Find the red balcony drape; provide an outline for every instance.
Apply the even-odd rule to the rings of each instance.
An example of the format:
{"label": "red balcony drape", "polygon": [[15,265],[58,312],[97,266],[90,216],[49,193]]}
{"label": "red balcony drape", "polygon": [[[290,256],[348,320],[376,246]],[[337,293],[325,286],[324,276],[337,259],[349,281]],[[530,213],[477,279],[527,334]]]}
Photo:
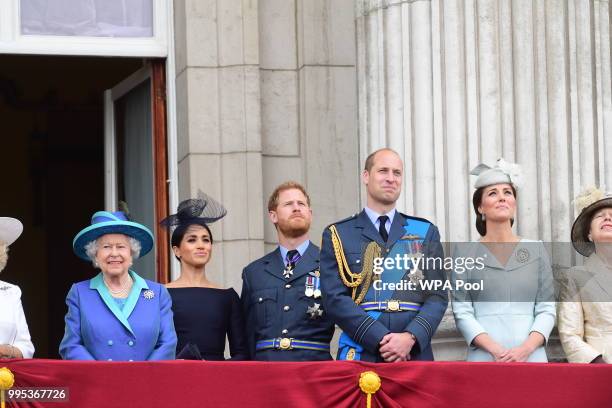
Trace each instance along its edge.
{"label": "red balcony drape", "polygon": [[612,407],[612,365],[467,363],[463,362],[412,362],[389,364],[372,364],[357,362],[323,362],[289,363],[172,361],[132,363],[41,360],[14,360],[0,363],[10,369],[15,377],[15,387],[68,387],[70,402],[58,403],[43,402],[11,403],[7,406],[100,408],[117,407],[182,407],[366,407],[366,395],[359,389],[358,382],[361,373],[368,370],[375,371],[382,379],[382,387],[373,396],[372,407],[452,407],[456,408],[499,407],[525,408],[532,407]]}

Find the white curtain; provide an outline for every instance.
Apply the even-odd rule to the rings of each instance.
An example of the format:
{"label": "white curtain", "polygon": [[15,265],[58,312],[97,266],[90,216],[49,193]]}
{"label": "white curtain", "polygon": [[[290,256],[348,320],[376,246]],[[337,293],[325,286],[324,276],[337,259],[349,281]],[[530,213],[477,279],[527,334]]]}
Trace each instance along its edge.
{"label": "white curtain", "polygon": [[25,35],[52,35],[75,36],[115,37],[153,37],[153,0],[20,0],[21,33]]}

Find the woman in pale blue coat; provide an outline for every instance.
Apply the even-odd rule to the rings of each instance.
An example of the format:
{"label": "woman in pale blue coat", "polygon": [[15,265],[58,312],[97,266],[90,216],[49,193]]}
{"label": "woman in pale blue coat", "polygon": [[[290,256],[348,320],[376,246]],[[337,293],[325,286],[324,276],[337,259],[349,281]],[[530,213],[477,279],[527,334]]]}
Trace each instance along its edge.
{"label": "woman in pale blue coat", "polygon": [[517,182],[520,176],[518,165],[508,163],[500,159],[495,167],[480,165],[471,172],[478,176],[475,185],[476,190],[473,196],[473,204],[476,215],[476,227],[482,237],[479,242],[458,245],[453,254],[456,259],[475,259],[474,268],[455,269],[453,276],[456,289],[459,282],[481,283],[483,287],[461,288],[453,292],[453,310],[457,326],[468,344],[467,361],[532,362],[547,362],[547,356],[544,348],[555,322],[555,308],[552,272],[547,253],[541,241],[533,241],[521,238],[514,234],[512,227],[516,210],[516,196]]}
{"label": "woman in pale blue coat", "polygon": [[163,285],[142,278],[129,269],[134,259],[149,252],[153,246],[153,235],[145,226],[128,220],[122,212],[99,211],[93,215],[91,225],[78,233],[73,242],[73,249],[80,258],[90,261],[102,271],[91,279],[73,284],[67,296],[68,312],[65,319],[65,334],[59,348],[60,355],[66,360],[96,360],[117,361],[174,360],[177,338],[174,329],[170,295]]}

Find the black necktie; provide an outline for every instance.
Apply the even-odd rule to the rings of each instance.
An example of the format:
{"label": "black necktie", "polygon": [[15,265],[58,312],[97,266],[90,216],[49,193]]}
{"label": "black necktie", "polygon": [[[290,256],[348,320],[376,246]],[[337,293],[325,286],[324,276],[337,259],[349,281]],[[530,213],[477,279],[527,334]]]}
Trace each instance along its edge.
{"label": "black necktie", "polygon": [[295,265],[295,264],[299,259],[300,258],[298,250],[293,249],[295,250],[289,250],[287,253],[286,258],[287,266],[290,266],[292,269]]}
{"label": "black necktie", "polygon": [[388,234],[386,228],[386,223],[388,219],[388,216],[384,215],[378,217],[379,223],[379,233],[381,236],[384,242],[386,243],[388,239]]}

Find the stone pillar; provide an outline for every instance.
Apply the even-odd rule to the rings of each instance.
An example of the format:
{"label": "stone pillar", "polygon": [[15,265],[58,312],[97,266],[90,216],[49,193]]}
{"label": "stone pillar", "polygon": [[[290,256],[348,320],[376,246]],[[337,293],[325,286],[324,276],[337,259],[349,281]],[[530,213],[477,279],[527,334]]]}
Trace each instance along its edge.
{"label": "stone pillar", "polygon": [[[608,1],[570,0],[517,0],[512,2],[495,0],[355,0],[357,36],[360,155],[361,160],[372,150],[384,146],[395,148],[403,155],[406,166],[404,193],[400,201],[400,209],[428,218],[437,224],[445,241],[468,241],[478,239],[471,202],[473,180],[469,175],[470,169],[483,160],[491,165],[500,156],[523,166],[525,182],[518,195],[517,233],[528,238],[568,243],[574,217],[573,198],[587,185],[612,186],[612,160],[610,46],[610,13]],[[553,247],[552,254],[555,268],[581,262],[567,244]],[[453,348],[452,320],[447,315],[436,339]],[[562,357],[558,344],[553,342],[549,350],[555,359]],[[448,348],[437,352],[446,356]]]}
{"label": "stone pillar", "polygon": [[175,4],[178,144],[179,190],[180,200],[195,196],[200,189],[223,203],[229,212],[223,220],[212,225],[215,244],[211,262],[206,270],[210,278],[219,284],[241,290],[241,269],[252,260],[263,254],[261,118],[259,54],[258,2],[254,0],[176,0]]}
{"label": "stone pillar", "polygon": [[[453,203],[455,211],[467,212],[467,182],[457,178],[449,185],[445,184],[445,174],[465,167],[466,158],[457,152],[466,151],[468,124],[465,88],[466,69],[465,57],[459,47],[464,30],[459,2],[448,2],[448,8],[433,6],[431,1],[371,0],[356,0],[356,16],[358,56],[360,154],[361,162],[373,150],[385,146],[393,148],[403,156],[405,164],[403,192],[398,202],[398,210],[427,218],[435,222],[443,219],[446,211],[444,204],[445,193],[459,196]],[[457,334],[449,308],[433,342],[434,351],[437,359],[451,360],[465,358],[464,340]],[[446,117],[457,121],[454,138],[446,138],[445,130],[440,124]],[[451,90],[447,106],[441,106],[439,99],[442,95],[444,83],[450,84]],[[452,228],[457,228],[455,235],[467,238],[468,226],[453,222]],[[444,73],[438,64],[446,60],[450,69]],[[441,55],[441,44],[448,44],[449,53]],[[449,27],[443,27],[442,19],[449,21]],[[439,37],[431,35],[445,28]],[[443,223],[440,228],[443,235],[446,229]],[[443,75],[445,82],[438,82]]]}
{"label": "stone pillar", "polygon": [[313,212],[312,241],[319,245],[323,228],[330,223],[354,213],[359,207],[359,182],[358,143],[356,131],[356,99],[354,13],[351,0],[259,0],[261,104],[262,110],[263,192],[266,250],[272,250],[277,242],[275,229],[267,219],[267,198],[277,185],[286,180],[295,180],[304,184],[310,194]]}

